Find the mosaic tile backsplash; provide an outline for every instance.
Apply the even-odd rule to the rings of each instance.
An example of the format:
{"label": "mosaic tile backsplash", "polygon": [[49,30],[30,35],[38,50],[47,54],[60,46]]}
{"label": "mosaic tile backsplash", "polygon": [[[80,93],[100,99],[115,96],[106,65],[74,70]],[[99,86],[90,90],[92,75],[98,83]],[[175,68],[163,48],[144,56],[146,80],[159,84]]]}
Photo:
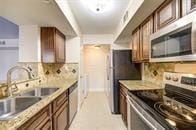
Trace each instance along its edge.
{"label": "mosaic tile backsplash", "polygon": [[169,72],[167,71],[173,72],[190,73],[196,74],[196,62],[185,62],[183,63],[144,63],[144,68],[143,79],[149,81],[150,81],[159,85],[161,85],[163,80],[163,76],[164,72]]}
{"label": "mosaic tile backsplash", "polygon": [[[23,71],[17,71],[17,74],[18,72],[20,78],[16,81],[15,82],[17,83],[17,87],[20,88],[15,92],[31,88],[32,87],[38,86],[39,84],[44,83],[49,84],[53,82],[53,81],[62,82],[68,79],[78,79],[78,73],[79,67],[77,63],[73,64],[52,64],[34,63],[18,63],[19,66],[23,66],[29,69],[33,74],[35,78],[35,80],[31,80],[29,81],[27,76],[27,72]],[[0,89],[0,97],[2,97],[6,96],[7,86],[6,84],[2,84],[0,83],[1,84]]]}

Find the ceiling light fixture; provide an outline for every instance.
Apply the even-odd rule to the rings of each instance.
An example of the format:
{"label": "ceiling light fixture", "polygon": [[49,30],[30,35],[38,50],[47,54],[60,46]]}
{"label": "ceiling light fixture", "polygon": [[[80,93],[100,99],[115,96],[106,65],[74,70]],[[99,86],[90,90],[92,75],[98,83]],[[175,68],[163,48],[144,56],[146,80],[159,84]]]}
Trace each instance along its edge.
{"label": "ceiling light fixture", "polygon": [[103,13],[106,12],[111,9],[112,5],[112,0],[81,0],[84,5],[88,7],[88,9],[89,9],[93,12],[97,14]]}
{"label": "ceiling light fixture", "polygon": [[98,50],[102,48],[101,47],[100,45],[94,45],[94,48]]}

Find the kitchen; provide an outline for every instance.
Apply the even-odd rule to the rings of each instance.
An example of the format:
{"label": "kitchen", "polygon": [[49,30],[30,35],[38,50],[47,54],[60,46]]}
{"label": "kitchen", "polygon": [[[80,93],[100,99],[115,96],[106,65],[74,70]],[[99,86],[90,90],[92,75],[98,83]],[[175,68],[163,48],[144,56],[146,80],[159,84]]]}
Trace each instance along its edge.
{"label": "kitchen", "polygon": [[122,1],[114,0],[7,0],[0,0],[0,52],[1,56],[0,73],[0,129],[5,130],[84,130],[166,130],[196,130],[195,100],[196,66],[196,18],[196,0],[126,0]]}

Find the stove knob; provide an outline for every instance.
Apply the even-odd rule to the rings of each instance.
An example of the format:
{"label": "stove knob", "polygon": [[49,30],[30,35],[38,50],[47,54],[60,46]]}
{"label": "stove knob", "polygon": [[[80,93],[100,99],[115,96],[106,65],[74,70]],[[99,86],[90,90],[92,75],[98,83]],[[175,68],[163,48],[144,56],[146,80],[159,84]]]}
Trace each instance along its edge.
{"label": "stove knob", "polygon": [[171,106],[171,101],[166,101],[166,105]]}
{"label": "stove knob", "polygon": [[174,77],[171,79],[175,82],[177,82],[179,80],[178,77]]}
{"label": "stove knob", "polygon": [[170,75],[166,75],[165,78],[167,80],[171,80],[171,76]]}

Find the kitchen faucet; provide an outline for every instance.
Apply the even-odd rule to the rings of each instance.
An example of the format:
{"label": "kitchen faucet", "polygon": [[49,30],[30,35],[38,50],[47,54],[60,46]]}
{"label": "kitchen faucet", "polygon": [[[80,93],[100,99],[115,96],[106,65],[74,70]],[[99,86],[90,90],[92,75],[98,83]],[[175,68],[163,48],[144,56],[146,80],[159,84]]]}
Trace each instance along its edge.
{"label": "kitchen faucet", "polygon": [[15,66],[11,68],[10,68],[7,73],[7,80],[8,94],[9,96],[13,96],[12,85],[12,80],[11,82],[12,78],[12,74],[14,71],[19,69],[24,70],[28,73],[28,77],[29,79],[33,79],[33,76],[30,70],[27,68],[20,66]]}

